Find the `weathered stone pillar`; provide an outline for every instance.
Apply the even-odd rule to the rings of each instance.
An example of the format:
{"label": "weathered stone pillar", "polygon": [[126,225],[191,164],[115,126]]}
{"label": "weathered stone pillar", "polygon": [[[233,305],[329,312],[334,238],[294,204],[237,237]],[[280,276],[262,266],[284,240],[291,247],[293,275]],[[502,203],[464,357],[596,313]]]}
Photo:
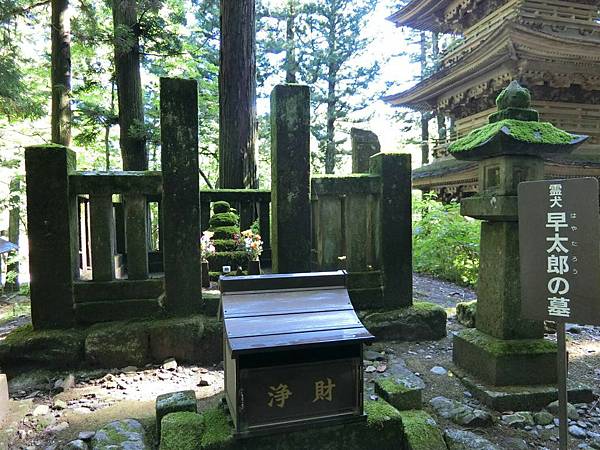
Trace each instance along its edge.
{"label": "weathered stone pillar", "polygon": [[294,85],[277,85],[271,95],[271,151],[272,183],[272,265],[274,273],[309,272],[311,264],[311,220],[310,195],[310,95],[308,86]]}
{"label": "weathered stone pillar", "polygon": [[180,314],[186,314],[200,309],[202,296],[201,289],[200,231],[200,206],[198,144],[198,102],[196,81],[166,78],[160,78],[160,107],[162,148],[161,155],[163,182],[163,196],[161,204],[164,242],[163,255],[165,279],[166,307],[169,312]]}
{"label": "weathered stone pillar", "polygon": [[115,261],[114,259],[115,247],[113,235],[114,225],[114,217],[112,201],[112,194],[103,193],[99,194],[90,194],[90,212],[92,277],[94,281],[110,281],[114,279],[115,275]]}
{"label": "weathered stone pillar", "polygon": [[27,190],[27,212],[28,222],[30,286],[31,298],[32,320],[34,328],[67,327],[73,325],[73,277],[78,273],[77,226],[77,209],[75,196],[69,195],[69,173],[75,170],[76,162],[74,152],[63,146],[57,145],[29,146],[25,151],[25,159]]}
{"label": "weathered stone pillar", "polygon": [[351,128],[352,165],[352,173],[369,173],[369,161],[370,157],[380,152],[381,146],[378,138],[376,134],[368,130],[364,130],[356,128]]}
{"label": "weathered stone pillar", "polygon": [[392,153],[380,153],[371,157],[370,162],[370,172],[381,177],[381,191],[379,219],[379,253],[382,270],[384,289],[384,306],[389,307],[403,307],[412,305],[412,199],[411,158],[410,154]]}
{"label": "weathered stone pillar", "polygon": [[[464,330],[455,335],[453,345],[453,361],[465,374],[466,384],[476,386],[475,392],[483,402],[498,410],[514,410],[543,406],[556,397],[556,389],[552,385],[556,380],[556,345],[543,339],[543,323],[520,318],[521,293],[517,195],[519,182],[544,179],[544,164],[542,156],[548,153],[568,151],[584,140],[579,136],[571,135],[548,124],[538,123],[538,113],[530,108],[530,93],[514,82],[498,98],[498,112],[490,116],[490,124],[451,145],[450,152],[458,159],[479,161],[479,192],[477,196],[462,199],[460,213],[483,221],[481,231],[476,328]],[[534,388],[515,388],[523,385],[538,385]],[[585,400],[581,397],[573,402]],[[551,384],[544,388],[539,385]],[[562,141],[555,142],[558,136]]]}
{"label": "weathered stone pillar", "polygon": [[147,246],[148,238],[148,213],[146,197],[140,194],[129,194],[125,196],[126,226],[126,233],[127,265],[128,278],[131,280],[140,280],[147,279],[149,270],[148,265],[148,250]]}

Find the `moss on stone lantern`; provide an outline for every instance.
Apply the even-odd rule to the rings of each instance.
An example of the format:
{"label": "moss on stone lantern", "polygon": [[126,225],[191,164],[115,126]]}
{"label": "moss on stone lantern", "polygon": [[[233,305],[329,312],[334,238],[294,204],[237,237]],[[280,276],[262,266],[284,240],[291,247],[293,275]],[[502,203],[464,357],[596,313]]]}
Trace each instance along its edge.
{"label": "moss on stone lantern", "polygon": [[498,111],[489,117],[489,124],[475,130],[468,135],[458,140],[449,146],[449,151],[455,158],[463,160],[479,160],[491,157],[511,155],[521,155],[540,156],[559,153],[569,153],[586,140],[589,136],[572,134],[558,128],[547,122],[540,122],[538,112],[531,108],[531,97],[529,91],[521,86],[517,81],[512,81],[507,88],[503,90],[496,100]]}
{"label": "moss on stone lantern", "polygon": [[462,330],[453,337],[453,363],[465,376],[479,386],[478,395],[483,402],[499,410],[517,410],[525,404],[529,407],[542,407],[547,400],[540,392],[555,396],[556,366],[556,350],[553,344],[544,340],[543,322],[524,319],[520,314],[521,294],[518,222],[518,183],[544,179],[544,155],[571,152],[588,137],[562,131],[549,123],[539,121],[538,112],[530,108],[531,98],[529,91],[514,81],[497,98],[498,111],[490,116],[489,124],[472,132],[450,146],[449,151],[457,159],[478,161],[479,190],[477,195],[461,200],[461,214],[481,220],[480,263],[477,291],[476,329]]}

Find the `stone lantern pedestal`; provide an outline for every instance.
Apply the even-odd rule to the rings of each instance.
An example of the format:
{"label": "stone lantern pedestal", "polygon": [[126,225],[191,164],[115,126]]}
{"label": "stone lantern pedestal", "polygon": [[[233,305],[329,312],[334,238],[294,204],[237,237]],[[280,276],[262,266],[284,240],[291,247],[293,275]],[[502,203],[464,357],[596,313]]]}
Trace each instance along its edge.
{"label": "stone lantern pedestal", "polygon": [[[556,383],[556,344],[544,338],[543,322],[520,319],[521,295],[517,195],[517,187],[520,182],[544,179],[543,155],[551,153],[568,153],[587,138],[562,131],[547,123],[539,122],[537,112],[529,108],[531,95],[514,81],[497,99],[499,112],[490,117],[490,123],[451,145],[450,151],[456,158],[479,162],[479,191],[477,196],[463,199],[461,203],[461,214],[483,221],[481,231],[476,328],[464,330],[454,336],[453,361],[457,368],[456,373],[463,381],[485,403],[496,410],[515,410],[544,406],[557,398]],[[574,402],[592,401],[591,390],[573,383],[570,400]]]}

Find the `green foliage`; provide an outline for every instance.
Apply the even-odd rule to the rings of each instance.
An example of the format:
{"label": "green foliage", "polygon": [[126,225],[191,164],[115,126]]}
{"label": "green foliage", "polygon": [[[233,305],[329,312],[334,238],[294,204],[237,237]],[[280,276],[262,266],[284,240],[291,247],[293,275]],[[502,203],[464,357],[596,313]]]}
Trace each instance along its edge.
{"label": "green foliage", "polygon": [[476,285],[479,263],[480,222],[460,216],[460,206],[456,203],[446,204],[436,201],[435,195],[426,195],[421,199],[413,199],[413,266],[415,271],[429,274],[464,285]]}

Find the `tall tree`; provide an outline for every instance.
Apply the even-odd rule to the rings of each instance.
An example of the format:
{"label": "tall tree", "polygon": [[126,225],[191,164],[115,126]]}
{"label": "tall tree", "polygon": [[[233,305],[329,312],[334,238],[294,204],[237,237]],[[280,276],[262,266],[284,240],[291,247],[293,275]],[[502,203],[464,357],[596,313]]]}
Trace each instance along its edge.
{"label": "tall tree", "polygon": [[51,6],[52,10],[51,29],[51,75],[52,97],[51,128],[53,143],[69,146],[71,141],[71,108],[70,104],[71,78],[70,19],[68,15],[68,0],[51,0]]}
{"label": "tall tree", "polygon": [[148,156],[146,150],[146,136],[144,122],[143,98],[140,71],[140,27],[138,21],[137,0],[113,0],[114,51],[115,67],[115,76],[117,88],[119,113],[120,143],[124,170],[148,170]]}
{"label": "tall tree", "polygon": [[364,94],[379,71],[378,61],[366,64],[357,61],[371,41],[363,35],[362,31],[370,14],[378,4],[374,0],[317,0],[308,5],[306,14],[307,34],[305,41],[309,46],[302,49],[303,56],[299,63],[302,80],[314,86],[311,99],[316,118],[312,129],[321,146],[326,173],[334,173],[338,157],[337,145],[341,142],[336,136],[337,125],[339,121],[348,119],[350,114],[365,109],[369,97]]}
{"label": "tall tree", "polygon": [[[266,0],[258,0],[257,5],[257,31],[261,39],[257,41],[258,61],[258,72],[259,84],[263,83],[267,78],[275,76],[277,82],[296,83],[298,79],[298,68],[297,54],[301,45],[298,39],[303,30],[299,30],[305,11],[306,4],[298,0],[286,0],[282,1]],[[280,61],[274,61],[269,55],[280,55]]]}
{"label": "tall tree", "polygon": [[256,163],[256,138],[257,132],[256,109],[256,69],[255,0],[221,0],[221,11],[219,99],[220,109],[219,132],[219,183],[221,188],[258,188]]}

